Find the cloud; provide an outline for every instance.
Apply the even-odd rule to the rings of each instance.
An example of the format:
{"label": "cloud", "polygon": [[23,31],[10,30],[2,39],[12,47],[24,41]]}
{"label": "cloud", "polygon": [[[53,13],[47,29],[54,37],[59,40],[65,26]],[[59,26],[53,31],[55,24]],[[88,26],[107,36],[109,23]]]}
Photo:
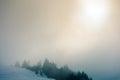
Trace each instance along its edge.
{"label": "cloud", "polygon": [[[119,16],[120,18],[119,11],[120,13],[119,8],[118,2],[113,1],[113,5],[110,5],[114,8],[113,9],[109,18],[108,22],[105,23],[101,30],[96,30],[88,31],[83,27],[86,27],[80,24],[79,25],[75,24],[73,20],[75,8],[77,7],[76,2],[78,0],[72,1],[74,0],[54,0],[50,1],[46,0],[34,0],[36,1],[28,0],[24,1],[22,0],[18,1],[13,0],[9,1],[4,1],[0,2],[0,21],[1,19],[0,26],[0,63],[8,64],[12,64],[18,61],[22,62],[25,59],[29,60],[33,63],[37,62],[39,59],[43,60],[47,58],[59,64],[60,65],[66,64],[70,65],[71,68],[76,69],[84,70],[90,74],[93,73],[92,75],[98,74],[99,77],[106,75],[108,77],[110,76],[106,74],[114,75],[118,74],[119,69],[120,65],[119,63],[120,53],[120,36],[119,38],[120,30],[119,26],[120,24]],[[106,73],[104,75],[100,74],[102,73]]]}

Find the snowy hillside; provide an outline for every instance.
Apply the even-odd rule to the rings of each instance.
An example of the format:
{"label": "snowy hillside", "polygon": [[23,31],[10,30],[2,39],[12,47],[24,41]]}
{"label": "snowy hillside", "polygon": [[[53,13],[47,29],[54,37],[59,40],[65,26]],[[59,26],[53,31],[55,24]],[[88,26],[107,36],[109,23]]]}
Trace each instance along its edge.
{"label": "snowy hillside", "polygon": [[52,79],[41,77],[36,76],[36,74],[31,71],[24,69],[13,67],[0,66],[0,80],[54,80]]}

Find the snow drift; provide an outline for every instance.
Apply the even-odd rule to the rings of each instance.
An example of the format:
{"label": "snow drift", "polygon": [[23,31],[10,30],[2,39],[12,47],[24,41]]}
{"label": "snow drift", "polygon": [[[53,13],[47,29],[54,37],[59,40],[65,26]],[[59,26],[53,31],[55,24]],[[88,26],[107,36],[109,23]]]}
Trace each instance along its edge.
{"label": "snow drift", "polygon": [[55,79],[51,79],[40,76],[39,77],[34,73],[31,71],[25,69],[13,67],[14,66],[7,67],[9,66],[0,66],[0,80],[53,80]]}

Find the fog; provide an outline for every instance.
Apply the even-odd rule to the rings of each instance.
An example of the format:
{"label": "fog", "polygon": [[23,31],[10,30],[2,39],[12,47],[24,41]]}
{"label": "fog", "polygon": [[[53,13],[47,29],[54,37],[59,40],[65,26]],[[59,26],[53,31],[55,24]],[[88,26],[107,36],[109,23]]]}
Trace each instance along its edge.
{"label": "fog", "polygon": [[[86,72],[91,76],[92,76],[94,80],[119,80],[120,78],[120,70],[119,72],[120,65],[119,60],[120,62],[120,8],[120,1],[118,0],[105,0],[102,2],[107,1],[106,5],[109,3],[107,10],[108,10],[107,17],[101,21],[105,20],[103,24],[94,25],[96,27],[89,27],[88,29],[88,26],[94,26],[92,25],[94,24],[87,25],[83,24],[85,20],[82,20],[81,15],[79,16],[77,15],[82,13],[82,0],[0,0],[0,64],[10,65],[16,63],[14,62],[19,61],[20,63],[24,60],[28,60],[33,64],[40,60],[42,61],[46,58],[47,58],[51,61],[55,62],[56,64],[61,65],[67,64],[71,68],[75,70],[81,70]],[[89,20],[93,19],[95,18],[92,18]]]}

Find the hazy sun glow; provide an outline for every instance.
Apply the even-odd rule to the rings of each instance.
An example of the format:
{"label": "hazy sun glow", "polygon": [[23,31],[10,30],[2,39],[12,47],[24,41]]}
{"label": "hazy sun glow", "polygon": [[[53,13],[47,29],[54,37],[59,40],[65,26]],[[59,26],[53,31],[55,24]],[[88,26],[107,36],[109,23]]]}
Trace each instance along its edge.
{"label": "hazy sun glow", "polygon": [[[80,22],[80,25],[82,20],[82,24],[88,29],[98,29],[102,27],[100,25],[104,23],[106,20],[108,15],[109,9],[108,1],[106,0],[82,0],[82,7],[80,4],[78,11],[76,18],[77,16],[77,23],[79,24]],[[81,5],[81,2],[80,3]]]}

